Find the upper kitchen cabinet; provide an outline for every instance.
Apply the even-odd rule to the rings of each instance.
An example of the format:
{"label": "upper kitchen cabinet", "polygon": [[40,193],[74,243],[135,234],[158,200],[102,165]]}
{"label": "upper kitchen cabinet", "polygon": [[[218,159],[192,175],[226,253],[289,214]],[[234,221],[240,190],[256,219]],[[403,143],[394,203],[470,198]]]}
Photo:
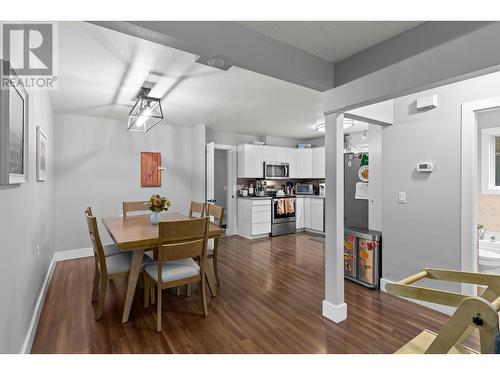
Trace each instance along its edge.
{"label": "upper kitchen cabinet", "polygon": [[238,178],[263,178],[264,147],[265,146],[259,145],[247,144],[237,145],[238,169]]}
{"label": "upper kitchen cabinet", "polygon": [[318,147],[312,149],[312,176],[313,178],[317,178],[324,179],[325,177],[325,147]]}
{"label": "upper kitchen cabinet", "polygon": [[262,146],[263,148],[263,161],[266,162],[274,162],[278,161],[276,158],[277,156],[276,148],[278,147],[265,145],[266,146]]}
{"label": "upper kitchen cabinet", "polygon": [[296,163],[297,165],[297,155],[298,149],[294,148],[286,148],[287,156],[287,161],[289,164],[289,177],[292,178],[297,178],[297,171],[296,173],[297,168]]}
{"label": "upper kitchen cabinet", "polygon": [[312,166],[313,162],[312,151],[314,149],[308,148],[310,149],[296,149],[296,159],[295,178],[312,178],[313,176]]}

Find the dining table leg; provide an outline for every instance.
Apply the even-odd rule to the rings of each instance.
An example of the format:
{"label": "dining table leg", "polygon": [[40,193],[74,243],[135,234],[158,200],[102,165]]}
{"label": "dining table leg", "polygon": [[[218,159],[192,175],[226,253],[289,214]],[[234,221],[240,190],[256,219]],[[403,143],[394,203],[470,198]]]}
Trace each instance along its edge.
{"label": "dining table leg", "polygon": [[127,290],[124,308],[122,322],[124,323],[128,321],[131,308],[137,284],[138,279],[141,269],[143,261],[144,254],[144,250],[136,250],[133,251],[131,268],[129,273]]}

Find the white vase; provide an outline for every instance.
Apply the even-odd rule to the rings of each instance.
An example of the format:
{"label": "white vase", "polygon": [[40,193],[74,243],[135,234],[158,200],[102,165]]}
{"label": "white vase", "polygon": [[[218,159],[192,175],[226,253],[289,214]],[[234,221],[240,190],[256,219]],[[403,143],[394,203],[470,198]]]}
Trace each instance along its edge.
{"label": "white vase", "polygon": [[160,212],[152,212],[150,219],[151,219],[151,224],[156,225],[158,225],[161,219],[161,216]]}

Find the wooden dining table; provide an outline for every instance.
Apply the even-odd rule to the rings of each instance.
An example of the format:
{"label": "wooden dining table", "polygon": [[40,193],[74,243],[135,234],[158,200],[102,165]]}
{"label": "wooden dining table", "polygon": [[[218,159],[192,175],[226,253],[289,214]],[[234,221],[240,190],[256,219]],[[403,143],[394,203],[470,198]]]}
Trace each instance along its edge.
{"label": "wooden dining table", "polygon": [[[132,215],[134,216],[106,218],[102,219],[104,225],[119,250],[123,252],[132,252],[132,262],[129,276],[122,320],[123,324],[128,321],[132,303],[136,288],[138,279],[143,262],[144,252],[156,247],[158,243],[159,236],[158,231],[159,226],[151,224],[150,219],[150,215]],[[212,267],[206,267],[205,275],[212,297],[217,295],[215,278],[213,272]],[[188,217],[178,213],[162,213],[161,221],[169,221],[188,220]],[[216,239],[220,237],[225,230],[211,223],[209,229],[209,238]]]}

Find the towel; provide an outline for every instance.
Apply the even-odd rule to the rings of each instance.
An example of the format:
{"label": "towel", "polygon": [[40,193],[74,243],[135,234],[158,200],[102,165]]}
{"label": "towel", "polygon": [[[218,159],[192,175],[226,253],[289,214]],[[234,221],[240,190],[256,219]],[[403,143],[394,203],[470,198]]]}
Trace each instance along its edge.
{"label": "towel", "polygon": [[284,200],[285,212],[288,214],[293,214],[294,212],[294,199],[292,198],[288,198]]}
{"label": "towel", "polygon": [[285,214],[285,206],[284,201],[283,199],[279,199],[278,201],[277,199],[277,213],[278,215],[282,215]]}

